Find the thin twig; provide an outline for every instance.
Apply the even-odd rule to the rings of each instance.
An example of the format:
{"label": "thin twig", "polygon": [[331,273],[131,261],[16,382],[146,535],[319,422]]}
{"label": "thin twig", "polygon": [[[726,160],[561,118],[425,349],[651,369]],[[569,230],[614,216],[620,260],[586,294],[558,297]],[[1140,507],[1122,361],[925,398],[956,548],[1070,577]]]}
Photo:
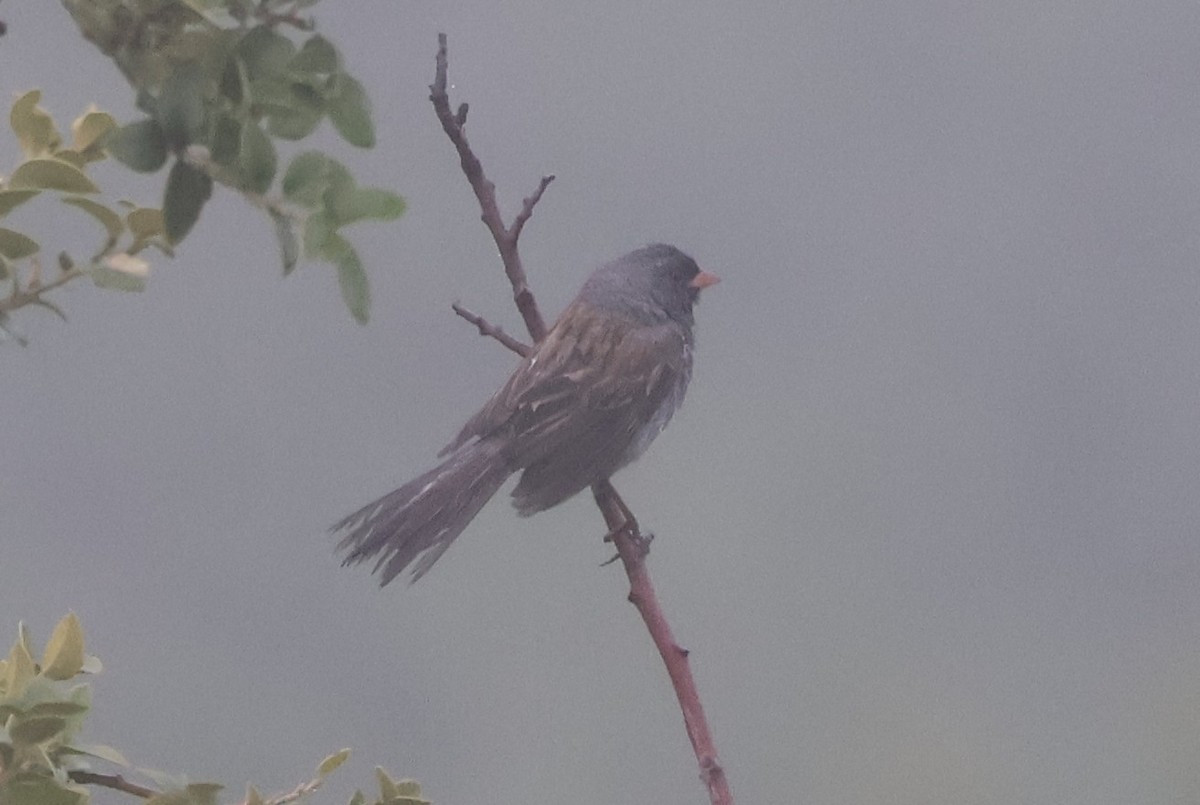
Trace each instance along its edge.
{"label": "thin twig", "polygon": [[529,287],[517,248],[517,239],[524,224],[532,214],[534,207],[554,177],[544,176],[537,191],[525,201],[522,211],[511,228],[504,225],[496,198],[494,184],[486,177],[481,163],[471,149],[464,132],[465,113],[460,117],[451,110],[447,89],[448,77],[447,39],[445,34],[438,34],[439,47],[436,59],[435,81],[430,87],[430,99],[443,129],[459,154],[461,167],[480,204],[482,221],[488,228],[499,251],[508,278],[513,290],[513,298],[531,336],[535,342],[541,341],[548,329]]}
{"label": "thin twig", "polygon": [[[693,747],[712,805],[732,805],[733,800],[726,776],[720,764],[687,659],[689,653],[677,644],[659,603],[645,563],[646,538],[641,535],[635,518],[607,479],[593,485],[593,492],[630,581],[629,599],[639,611],[664,662],[681,707],[687,733]],[[543,177],[537,190],[527,198],[511,227],[504,227],[496,202],[494,185],[485,175],[480,161],[471,149],[464,134],[465,110],[458,117],[452,113],[446,92],[448,64],[446,34],[439,34],[435,81],[431,88],[430,99],[446,133],[458,152],[463,171],[479,202],[483,221],[492,233],[514,292],[514,300],[535,343],[545,337],[546,327],[521,265],[517,243],[520,233],[554,176]],[[482,318],[465,312],[456,305],[454,311],[480,328],[481,333],[499,338],[483,326],[491,327]]]}
{"label": "thin twig", "polygon": [[320,788],[323,782],[323,778],[318,778],[302,783],[290,792],[265,800],[264,805],[284,805],[298,800],[310,794]]}
{"label": "thin twig", "polygon": [[92,784],[120,791],[145,799],[152,797],[160,793],[152,789],[129,782],[120,775],[112,775],[100,774],[82,770],[73,770],[68,773],[69,778],[74,782],[84,784]]}
{"label": "thin twig", "polygon": [[258,7],[253,11],[254,18],[271,28],[280,25],[289,25],[301,31],[311,31],[316,26],[312,20],[300,17],[296,9],[283,12],[275,12],[268,8],[265,1],[259,3]]}
{"label": "thin twig", "polygon": [[548,186],[554,181],[555,176],[551,174],[542,177],[538,187],[532,195],[523,199],[522,208],[514,220],[509,232],[514,244],[514,251],[518,239],[525,224],[531,217],[535,206],[539,202]]}
{"label": "thin twig", "polygon": [[[63,272],[52,281],[22,290],[15,287],[9,296],[0,300],[0,313],[10,312],[29,304],[48,304],[40,297],[45,293],[81,276],[86,272],[76,268],[72,268]],[[60,316],[62,311],[56,311]]]}
{"label": "thin twig", "polygon": [[451,307],[455,313],[476,327],[481,335],[493,338],[510,350],[523,357],[527,357],[532,352],[532,348],[505,332],[501,327],[492,324],[482,317],[463,307],[456,301]]}

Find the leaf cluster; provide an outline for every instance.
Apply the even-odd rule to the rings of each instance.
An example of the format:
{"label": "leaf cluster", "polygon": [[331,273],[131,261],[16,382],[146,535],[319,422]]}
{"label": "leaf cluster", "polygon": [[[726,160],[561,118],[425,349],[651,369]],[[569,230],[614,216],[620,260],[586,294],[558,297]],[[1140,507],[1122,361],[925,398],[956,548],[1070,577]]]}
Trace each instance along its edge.
{"label": "leaf cluster", "polygon": [[59,274],[43,277],[40,260],[41,244],[23,230],[0,224],[0,321],[3,327],[5,313],[28,304],[40,305],[62,315],[61,311],[43,297],[44,292],[73,278],[88,275],[101,287],[135,291],[143,289],[150,264],[137,255],[149,246],[171,255],[161,211],[125,201],[110,203],[102,200],[100,189],[89,172],[91,165],[106,158],[104,143],[117,126],[112,116],[91,106],[71,123],[69,139],[63,137],[52,116],[40,106],[41,92],[34,89],[18,97],[10,109],[9,122],[21,148],[23,159],[6,179],[0,179],[0,219],[5,225],[13,211],[40,196],[50,197],[90,217],[101,226],[101,236],[94,253],[81,261],[63,253],[59,255]]}
{"label": "leaf cluster", "polygon": [[35,652],[28,631],[23,625],[6,659],[0,661],[0,798],[6,805],[82,805],[87,799],[86,789],[69,781],[69,772],[84,765],[83,758],[91,756],[121,760],[119,754],[107,747],[88,747],[75,744],[75,738],[91,703],[90,687],[85,684],[71,684],[76,676],[100,671],[99,661],[85,654],[82,629],[76,615],[68,614],[55,628],[39,661],[35,659]]}
{"label": "leaf cluster", "polygon": [[374,188],[359,188],[344,165],[317,151],[298,154],[284,172],[281,196],[269,196],[279,172],[278,143],[308,138],[325,118],[347,143],[367,149],[375,144],[371,105],[362,84],[345,69],[341,54],[330,40],[311,32],[312,23],[297,16],[297,11],[316,2],[271,0],[64,0],[86,37],[113,58],[137,92],[137,105],[148,116],[110,132],[103,145],[112,156],[136,171],[153,173],[169,165],[162,207],[166,237],[172,245],[181,242],[193,228],[216,183],[235,190],[268,213],[278,237],[285,275],[293,269],[301,254],[335,265],[345,302],[356,319],[365,323],[370,309],[366,274],[357,253],[340,229],[362,219],[393,220],[404,212],[404,202],[397,194]]}
{"label": "leaf cluster", "polygon": [[[29,631],[22,623],[18,628],[18,636],[5,659],[0,659],[0,803],[7,805],[87,805],[89,797],[88,783],[111,787],[145,799],[146,805],[218,805],[223,786],[213,783],[190,783],[184,778],[146,769],[136,771],[156,785],[158,790],[127,782],[121,775],[94,773],[93,761],[130,770],[130,763],[113,747],[78,743],[77,736],[91,705],[91,687],[75,682],[77,677],[101,672],[100,661],[86,653],[82,626],[73,612],[58,622],[38,660]],[[266,798],[252,785],[239,805],[282,805],[306,798],[323,784],[326,778],[349,758],[350,749],[343,749],[325,758],[317,767],[314,777],[285,794]],[[383,769],[376,768],[379,796],[369,800],[360,790],[351,797],[350,805],[430,805],[414,780],[393,780]]]}

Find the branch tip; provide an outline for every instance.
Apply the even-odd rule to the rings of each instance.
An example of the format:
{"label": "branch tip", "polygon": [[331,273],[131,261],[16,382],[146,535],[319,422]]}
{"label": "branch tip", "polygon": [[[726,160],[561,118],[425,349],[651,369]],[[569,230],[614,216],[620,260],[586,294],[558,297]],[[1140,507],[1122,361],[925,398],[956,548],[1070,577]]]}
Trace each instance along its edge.
{"label": "branch tip", "polygon": [[531,347],[514,338],[497,325],[493,325],[481,316],[470,311],[457,302],[451,304],[452,310],[459,316],[476,327],[481,336],[490,337],[494,339],[510,350],[523,357],[528,356],[532,351]]}

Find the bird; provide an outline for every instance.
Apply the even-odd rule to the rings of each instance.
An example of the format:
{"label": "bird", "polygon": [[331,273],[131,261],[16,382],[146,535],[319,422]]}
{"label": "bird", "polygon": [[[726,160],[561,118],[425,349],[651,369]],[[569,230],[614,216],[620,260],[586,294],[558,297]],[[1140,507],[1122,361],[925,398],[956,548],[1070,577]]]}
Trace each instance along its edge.
{"label": "bird", "polygon": [[683,400],[693,369],[694,307],[702,290],[720,281],[676,247],[660,243],[643,247],[594,269],[572,301],[508,379],[441,452],[439,465],[332,525],[330,532],[341,537],[337,547],[346,566],[374,560],[382,587],[409,568],[411,584],[424,576],[511,475],[522,473],[511,494],[518,514],[525,517],[550,508],[608,477],[640,456],[668,423]]}

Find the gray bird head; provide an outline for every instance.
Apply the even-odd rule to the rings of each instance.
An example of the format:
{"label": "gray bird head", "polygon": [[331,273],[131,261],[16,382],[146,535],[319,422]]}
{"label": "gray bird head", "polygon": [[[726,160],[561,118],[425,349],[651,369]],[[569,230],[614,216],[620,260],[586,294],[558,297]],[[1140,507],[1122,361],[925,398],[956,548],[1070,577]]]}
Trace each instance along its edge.
{"label": "gray bird head", "polygon": [[671,319],[689,328],[693,326],[693,306],[698,299],[700,290],[717,281],[715,276],[701,270],[693,259],[673,246],[665,244],[652,244],[629,253],[595,270],[581,290],[579,297],[597,308],[626,312],[648,323]]}

